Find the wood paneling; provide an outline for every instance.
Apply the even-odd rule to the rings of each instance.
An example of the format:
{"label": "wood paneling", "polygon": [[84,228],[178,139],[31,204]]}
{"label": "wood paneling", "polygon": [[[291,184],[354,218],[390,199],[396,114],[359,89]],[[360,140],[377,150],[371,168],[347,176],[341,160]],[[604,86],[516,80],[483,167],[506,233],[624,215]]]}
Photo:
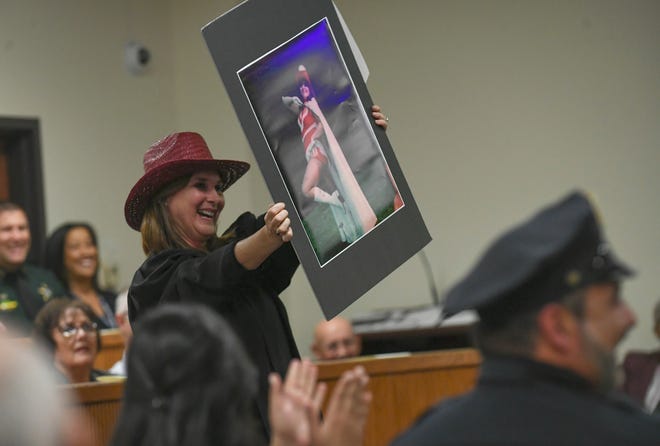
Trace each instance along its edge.
{"label": "wood paneling", "polygon": [[123,395],[124,382],[117,382],[105,383],[95,382],[89,383],[62,386],[62,390],[74,398],[74,407],[71,408],[72,416],[74,411],[78,411],[82,408],[85,415],[83,422],[87,424],[86,428],[91,433],[92,441],[94,446],[106,446],[111,438],[121,407],[121,402]]}
{"label": "wood paneling", "polygon": [[94,367],[101,370],[107,370],[113,366],[117,361],[121,359],[124,349],[124,342],[118,329],[110,329],[101,331],[101,343],[102,347],[94,363]]}

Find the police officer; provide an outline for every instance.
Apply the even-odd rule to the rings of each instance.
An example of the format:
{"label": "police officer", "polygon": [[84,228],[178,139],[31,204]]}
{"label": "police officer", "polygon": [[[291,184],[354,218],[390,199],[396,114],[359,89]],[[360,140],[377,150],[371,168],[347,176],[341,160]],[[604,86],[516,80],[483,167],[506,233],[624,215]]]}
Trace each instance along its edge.
{"label": "police officer", "polygon": [[41,307],[53,297],[61,297],[66,295],[62,285],[50,271],[34,266],[25,263],[31,244],[31,236],[27,217],[25,211],[15,203],[9,202],[0,202],[0,329],[16,336],[23,336],[28,335],[34,318]]}
{"label": "police officer", "polygon": [[468,309],[477,310],[480,320],[476,328],[476,340],[484,359],[476,388],[467,394],[442,402],[424,415],[407,431],[394,441],[393,445],[641,445],[657,446],[660,442],[660,418],[654,418],[614,393],[615,362],[614,349],[635,322],[635,317],[621,296],[621,281],[632,274],[631,270],[615,257],[602,235],[597,214],[584,194],[575,192],[504,234],[489,248],[469,274],[449,291],[444,309],[449,315]]}

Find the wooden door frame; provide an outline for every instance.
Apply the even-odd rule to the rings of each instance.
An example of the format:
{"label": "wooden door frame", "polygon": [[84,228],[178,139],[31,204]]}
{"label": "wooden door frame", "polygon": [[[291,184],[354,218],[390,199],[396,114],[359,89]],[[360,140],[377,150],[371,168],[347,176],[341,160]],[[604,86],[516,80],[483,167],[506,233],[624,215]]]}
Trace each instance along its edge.
{"label": "wooden door frame", "polygon": [[41,264],[45,246],[46,228],[44,189],[42,170],[40,128],[38,119],[34,118],[4,117],[0,116],[0,138],[3,142],[6,159],[9,189],[9,200],[18,204],[24,208],[30,223],[32,246],[27,260],[32,263]]}

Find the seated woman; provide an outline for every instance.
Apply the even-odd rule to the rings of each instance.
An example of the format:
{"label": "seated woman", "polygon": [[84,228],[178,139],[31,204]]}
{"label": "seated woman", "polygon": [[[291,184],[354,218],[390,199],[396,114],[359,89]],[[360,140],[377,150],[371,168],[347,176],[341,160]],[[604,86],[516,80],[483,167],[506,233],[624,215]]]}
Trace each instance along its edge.
{"label": "seated woman", "polygon": [[43,345],[53,356],[53,365],[61,377],[61,383],[71,384],[94,381],[100,376],[108,375],[107,373],[93,368],[94,361],[101,347],[100,335],[97,324],[93,322],[94,314],[90,307],[83,302],[64,298],[51,299],[39,312],[35,317],[33,339]]}
{"label": "seated woman", "polygon": [[55,273],[57,277],[64,285],[67,292],[72,298],[80,300],[90,306],[94,314],[92,321],[96,323],[100,329],[117,327],[113,311],[117,294],[108,290],[102,290],[99,286],[97,278],[99,266],[99,257],[96,233],[88,223],[77,222],[79,223],[66,223],[57,228],[49,237],[46,243],[46,267]]}

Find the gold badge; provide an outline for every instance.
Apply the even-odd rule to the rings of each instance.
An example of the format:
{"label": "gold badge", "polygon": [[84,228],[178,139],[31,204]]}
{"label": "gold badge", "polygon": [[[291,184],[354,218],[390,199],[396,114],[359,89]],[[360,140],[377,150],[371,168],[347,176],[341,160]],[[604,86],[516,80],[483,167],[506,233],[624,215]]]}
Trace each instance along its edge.
{"label": "gold badge", "polygon": [[565,276],[565,282],[568,286],[573,287],[577,286],[580,282],[582,278],[580,272],[576,270],[572,270],[568,272],[567,272]]}
{"label": "gold badge", "polygon": [[41,296],[44,302],[48,301],[53,295],[52,291],[46,283],[42,283],[39,287],[37,291]]}

